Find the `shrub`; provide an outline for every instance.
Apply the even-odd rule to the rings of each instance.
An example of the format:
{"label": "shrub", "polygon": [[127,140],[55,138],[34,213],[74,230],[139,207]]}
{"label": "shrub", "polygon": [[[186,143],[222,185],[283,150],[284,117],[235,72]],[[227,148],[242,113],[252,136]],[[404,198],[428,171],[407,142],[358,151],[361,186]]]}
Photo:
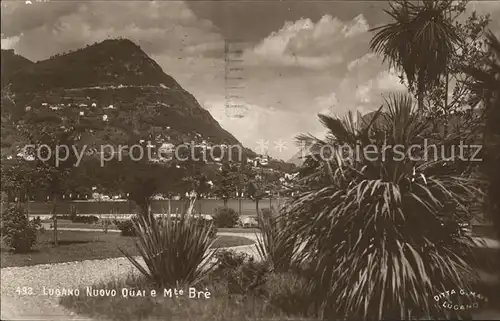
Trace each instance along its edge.
{"label": "shrub", "polygon": [[136,231],[134,227],[134,223],[138,221],[138,216],[134,216],[130,219],[125,220],[119,221],[121,220],[116,220],[115,224],[121,231],[121,235],[124,236],[137,236]]}
{"label": "shrub", "polygon": [[36,216],[33,220],[32,222],[37,229],[41,228],[42,226],[42,224],[40,216]]}
{"label": "shrub", "polygon": [[239,220],[239,216],[238,214],[234,209],[225,207],[220,207],[215,210],[214,219],[214,223],[216,227],[221,228],[231,228],[236,226]]}
{"label": "shrub", "polygon": [[101,220],[101,227],[105,234],[106,232],[107,234],[110,225],[112,225],[113,221],[114,220],[106,218]]}
{"label": "shrub", "polygon": [[113,225],[115,221],[115,220],[109,218],[105,218],[100,220],[103,226],[105,224],[108,225]]}
{"label": "shrub", "polygon": [[4,237],[3,241],[5,245],[10,248],[15,252],[20,253],[25,253],[31,251],[31,249],[36,242],[36,233],[40,222],[30,221],[22,209],[17,206],[12,206],[7,208],[2,215],[1,226],[2,236]]}
{"label": "shrub", "polygon": [[71,215],[56,215],[56,218],[59,220],[72,220],[70,216]]}
{"label": "shrub", "polygon": [[251,260],[254,258],[248,254],[244,252],[237,252],[233,250],[222,250],[217,253],[216,257],[217,261],[217,267],[216,271],[224,271],[228,269],[234,269]]}
{"label": "shrub", "polygon": [[139,262],[131,255],[122,250],[122,252],[139,271],[149,280],[161,287],[176,287],[181,288],[187,286],[195,285],[201,281],[207,273],[211,271],[214,265],[211,261],[212,256],[217,253],[217,250],[209,251],[213,241],[210,236],[212,224],[199,227],[195,221],[183,215],[179,220],[172,220],[170,216],[163,218],[161,225],[155,218],[139,216],[133,227],[137,235],[136,247],[146,266]]}
{"label": "shrub", "polygon": [[57,219],[60,220],[70,220],[75,223],[81,223],[92,224],[96,223],[100,220],[97,216],[91,215],[76,215],[76,212],[72,209],[70,209],[70,214],[66,215],[57,215]]}
{"label": "shrub", "polygon": [[88,215],[79,215],[81,216],[76,216],[72,218],[72,222],[77,223],[95,224],[96,223],[100,220],[99,219],[97,216],[92,215],[86,216]]}
{"label": "shrub", "polygon": [[268,275],[266,282],[266,296],[270,304],[291,315],[311,316],[312,305],[312,301],[311,297],[306,289],[308,288],[308,281],[296,274],[290,273],[273,273]]}
{"label": "shrub", "polygon": [[266,277],[269,271],[266,264],[260,262],[256,262],[253,257],[245,253],[240,253],[230,250],[224,250],[219,252],[217,256],[218,262],[217,266],[213,273],[215,279],[224,283],[229,294],[236,294],[245,295],[249,294],[256,295],[261,295],[265,293]]}

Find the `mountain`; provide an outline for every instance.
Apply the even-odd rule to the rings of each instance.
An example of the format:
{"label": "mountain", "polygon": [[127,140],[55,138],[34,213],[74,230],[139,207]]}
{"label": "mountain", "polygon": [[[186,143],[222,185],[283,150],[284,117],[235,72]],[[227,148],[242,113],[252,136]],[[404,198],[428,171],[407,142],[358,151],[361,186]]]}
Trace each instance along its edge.
{"label": "mountain", "polygon": [[287,162],[288,163],[294,164],[295,166],[299,167],[303,164],[304,160],[303,157],[302,159],[303,153],[300,151],[298,152],[290,158]]}
{"label": "mountain", "polygon": [[[2,51],[2,61],[6,68],[2,68],[2,153],[12,153],[15,146],[20,144],[16,135],[16,122],[26,114],[28,109],[64,112],[65,109],[83,112],[87,121],[100,124],[102,128],[91,135],[92,144],[97,145],[110,144],[115,145],[120,142],[131,132],[143,137],[147,134],[154,134],[156,141],[178,144],[193,142],[197,144],[243,146],[234,136],[222,128],[209,112],[200,106],[194,96],[184,89],[136,44],[126,39],[113,39],[90,45],[78,50],[57,54],[45,60],[34,63],[12,51]],[[290,169],[294,165],[272,160],[267,167],[281,171]],[[258,156],[251,150],[243,147],[243,158]]]}
{"label": "mountain", "polygon": [[141,86],[158,86],[162,85],[168,88],[182,89],[178,83],[170,76],[164,73],[160,66],[143,52],[139,46],[127,39],[118,39],[114,40],[108,40],[71,52],[63,54],[57,54],[46,60],[29,65],[20,72],[13,75],[10,80],[13,84],[13,91],[32,91],[53,90],[57,88],[68,89],[91,87],[104,87],[116,85]]}
{"label": "mountain", "polygon": [[[2,68],[2,102],[6,96],[15,97],[10,114],[23,114],[26,107],[59,109],[70,108],[79,108],[85,112],[85,117],[102,118],[103,114],[108,118],[106,124],[107,129],[101,134],[96,134],[96,139],[107,142],[113,139],[109,133],[115,131],[111,127],[131,131],[138,131],[152,129],[167,140],[173,143],[196,141],[214,144],[241,145],[235,137],[223,129],[207,110],[203,109],[192,95],[185,90],[137,45],[127,39],[116,39],[103,41],[72,52],[56,55],[46,60],[34,63],[9,51],[2,51],[2,65],[5,59],[6,68]],[[12,115],[5,115],[8,108],[2,108],[3,118],[12,118]]]}
{"label": "mountain", "polygon": [[10,153],[11,142],[16,133],[16,129],[12,120],[13,94],[9,91],[3,89],[9,87],[5,85],[10,77],[20,70],[34,64],[33,62],[26,58],[16,54],[12,49],[7,50],[1,49],[1,82],[2,86],[1,99],[1,148],[3,153],[6,149]]}
{"label": "mountain", "polygon": [[1,52],[1,83],[4,84],[13,74],[19,70],[34,64],[33,62],[26,58],[22,56],[15,54],[13,49],[6,50],[2,49]]}

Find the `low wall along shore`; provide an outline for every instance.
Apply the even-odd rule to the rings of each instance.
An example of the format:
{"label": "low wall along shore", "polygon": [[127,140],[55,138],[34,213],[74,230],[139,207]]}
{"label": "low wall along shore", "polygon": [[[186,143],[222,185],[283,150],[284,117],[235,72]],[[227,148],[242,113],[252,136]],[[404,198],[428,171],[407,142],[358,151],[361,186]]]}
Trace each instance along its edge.
{"label": "low wall along shore", "polygon": [[[130,215],[138,212],[135,203],[128,201],[60,201],[57,205],[57,214],[62,215],[69,214],[72,206],[75,207],[78,215]],[[223,200],[206,199],[196,200],[194,211],[197,213],[213,214],[215,208],[224,206]],[[30,202],[25,208],[31,216],[39,216],[51,214],[51,202],[36,202]],[[256,205],[254,201],[246,199],[241,201],[241,215],[256,215]],[[154,200],[151,205],[153,213],[168,213],[169,200]],[[185,209],[186,203],[182,200],[170,200],[171,213],[182,213]],[[279,204],[283,204],[284,200],[282,198],[278,204],[278,199],[264,199],[259,202],[259,209],[269,208],[270,205],[277,208]],[[226,206],[233,209],[238,213],[240,206],[238,200],[229,200]]]}
{"label": "low wall along shore", "polygon": [[[81,216],[89,216],[93,215],[99,217],[99,219],[110,219],[123,220],[127,220],[133,217],[136,214],[78,214]],[[43,214],[41,215],[30,215],[30,220],[34,219],[38,217],[43,221],[52,219],[52,215],[48,214]],[[212,214],[200,214],[196,213],[195,215],[197,216],[201,216],[203,218],[208,220],[212,220],[213,218]],[[154,214],[155,217],[160,217],[168,215],[169,214]],[[171,214],[172,217],[176,217],[181,216],[178,214]]]}

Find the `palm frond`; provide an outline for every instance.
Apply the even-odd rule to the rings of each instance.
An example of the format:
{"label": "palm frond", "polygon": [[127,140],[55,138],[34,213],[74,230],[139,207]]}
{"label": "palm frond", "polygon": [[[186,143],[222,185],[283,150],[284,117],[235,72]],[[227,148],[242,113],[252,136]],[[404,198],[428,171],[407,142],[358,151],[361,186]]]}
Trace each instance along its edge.
{"label": "palm frond", "polygon": [[459,42],[459,37],[451,21],[447,16],[453,3],[449,1],[427,1],[420,5],[414,4],[409,1],[397,1],[386,11],[395,21],[370,30],[375,33],[370,43],[371,50],[383,57],[384,61],[388,61],[391,67],[404,72],[410,88],[414,89],[414,84],[418,82],[420,88],[428,89],[439,81],[440,76],[444,74],[448,62],[454,53],[455,47]]}
{"label": "palm frond", "polygon": [[[311,297],[318,297],[317,307],[321,312],[320,317],[328,319],[347,317],[366,319],[373,316],[377,318],[404,319],[425,315],[444,318],[463,316],[452,311],[444,310],[434,303],[433,295],[449,288],[470,289],[476,273],[470,268],[472,238],[462,232],[459,223],[471,219],[467,204],[468,200],[477,196],[477,191],[471,179],[442,173],[442,161],[429,160],[418,163],[406,157],[396,161],[391,154],[389,159],[371,160],[360,155],[347,162],[334,158],[321,163],[328,168],[328,180],[305,181],[306,188],[293,198],[286,208],[286,233],[295,237],[294,242],[301,245],[294,255],[294,260],[309,267],[313,276],[307,290],[311,292]],[[388,96],[385,102],[386,112],[381,113],[381,120],[372,124],[366,141],[355,141],[351,147],[361,143],[361,149],[370,144],[380,147],[385,143],[400,144],[406,148],[421,141],[425,134],[425,120],[419,113],[410,97],[403,95]],[[317,176],[320,171],[319,165],[316,169]]]}

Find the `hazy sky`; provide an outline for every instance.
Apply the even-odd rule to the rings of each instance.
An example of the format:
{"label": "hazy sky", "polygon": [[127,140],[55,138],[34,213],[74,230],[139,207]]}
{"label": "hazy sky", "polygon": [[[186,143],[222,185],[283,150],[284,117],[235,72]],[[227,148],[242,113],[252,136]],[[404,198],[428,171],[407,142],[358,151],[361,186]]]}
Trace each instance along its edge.
{"label": "hazy sky", "polygon": [[[31,4],[20,1],[2,1],[2,48],[14,48],[16,52],[32,60],[43,60],[54,54],[82,47],[107,38],[121,37],[130,39],[138,44],[187,90],[191,92],[222,126],[238,138],[246,146],[255,150],[260,140],[269,142],[269,154],[286,160],[296,152],[294,137],[300,133],[323,134],[323,129],[317,118],[318,113],[342,114],[349,110],[369,111],[379,107],[384,93],[404,90],[397,76],[389,72],[380,59],[369,52],[370,29],[388,20],[383,10],[388,3],[380,1],[365,2],[359,1],[206,1],[55,1],[38,3],[33,0]],[[238,63],[244,80],[239,80],[237,86],[244,87],[236,92],[248,109],[243,118],[236,118],[227,113],[225,71],[228,66],[224,46],[226,42],[243,50],[242,62]],[[491,28],[498,34],[500,30],[500,1],[482,1],[469,4],[480,13],[492,14]],[[275,150],[275,141],[286,142],[285,149]]]}

